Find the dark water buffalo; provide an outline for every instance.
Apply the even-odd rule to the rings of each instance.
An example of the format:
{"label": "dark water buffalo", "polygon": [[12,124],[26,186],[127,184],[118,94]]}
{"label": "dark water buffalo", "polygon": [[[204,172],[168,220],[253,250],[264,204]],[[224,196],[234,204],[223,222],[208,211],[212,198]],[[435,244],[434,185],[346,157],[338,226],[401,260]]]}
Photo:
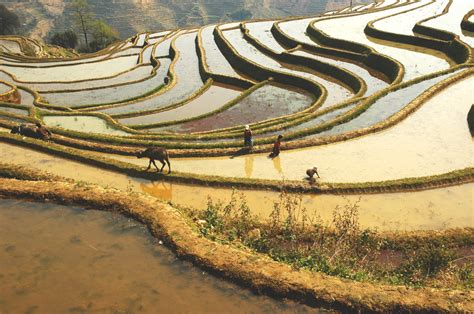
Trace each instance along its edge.
{"label": "dark water buffalo", "polygon": [[[167,173],[171,173],[171,166],[169,160],[169,156],[167,150],[164,148],[159,147],[155,147],[153,148],[148,148],[143,151],[139,152],[136,154],[137,158],[142,158],[144,157],[149,158],[149,164],[147,169],[146,170],[147,172],[150,168],[152,163],[156,167],[157,171],[158,172],[162,172],[167,162],[169,168],[169,172]],[[160,169],[156,166],[155,160],[159,160],[162,164],[162,168]]]}
{"label": "dark water buffalo", "polygon": [[21,124],[12,128],[10,133],[13,134],[18,134],[29,137],[33,138],[40,139],[47,141],[51,138],[52,134],[48,129],[39,123],[35,123],[37,124]]}

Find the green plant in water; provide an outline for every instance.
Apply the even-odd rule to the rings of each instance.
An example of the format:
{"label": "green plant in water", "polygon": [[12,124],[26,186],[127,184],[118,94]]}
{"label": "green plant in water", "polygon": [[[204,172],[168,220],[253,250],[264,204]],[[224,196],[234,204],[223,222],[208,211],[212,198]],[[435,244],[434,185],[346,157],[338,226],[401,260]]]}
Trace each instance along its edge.
{"label": "green plant in water", "polygon": [[361,228],[359,222],[359,208],[358,203],[337,207],[333,210],[332,221],[328,224],[324,224],[317,213],[310,216],[302,201],[302,195],[282,191],[267,220],[263,222],[252,215],[244,194],[234,190],[228,203],[220,201],[215,202],[209,196],[206,210],[197,212],[199,229],[202,234],[210,239],[225,242],[239,241],[258,252],[267,254],[275,260],[286,263],[297,269],[303,268],[357,281],[380,281],[398,285],[402,284],[419,286],[427,283],[436,285],[440,283],[426,281],[440,275],[447,285],[455,285],[465,288],[472,287],[472,267],[452,265],[456,257],[452,250],[435,241],[410,243],[405,249],[406,262],[392,269],[376,260],[383,249],[391,246],[376,231]]}
{"label": "green plant in water", "polygon": [[434,277],[442,271],[447,269],[451,262],[456,259],[456,253],[450,248],[446,247],[443,245],[439,246],[432,243],[429,243],[414,250],[405,253],[407,261],[400,266],[397,271],[402,277],[406,284],[414,285],[416,286],[421,285],[428,279]]}

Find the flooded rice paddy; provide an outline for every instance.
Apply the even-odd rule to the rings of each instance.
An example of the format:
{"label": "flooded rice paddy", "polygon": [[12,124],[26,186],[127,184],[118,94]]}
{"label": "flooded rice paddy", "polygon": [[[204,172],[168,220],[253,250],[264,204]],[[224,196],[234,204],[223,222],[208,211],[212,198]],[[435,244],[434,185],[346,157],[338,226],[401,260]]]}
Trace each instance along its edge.
{"label": "flooded rice paddy", "polygon": [[60,66],[44,68],[15,67],[7,65],[2,65],[3,70],[15,76],[19,81],[28,82],[59,82],[84,80],[109,77],[131,69],[136,65],[138,56],[125,56],[111,59],[107,59],[99,62],[80,64],[75,64],[68,66]]}
{"label": "flooded rice paddy", "polygon": [[[472,76],[445,89],[434,98],[430,99],[419,109],[404,120],[387,130],[355,139],[323,146],[282,152],[280,156],[281,171],[275,168],[273,162],[264,154],[253,155],[254,169],[251,178],[302,180],[306,170],[314,165],[318,166],[322,174],[321,182],[359,182],[393,180],[403,178],[427,176],[444,173],[473,166],[474,149],[471,136],[465,119],[472,102],[472,91],[470,87],[474,80]],[[245,166],[247,156],[230,159],[226,156],[218,158],[187,158],[174,160],[174,168],[181,172],[224,176],[229,177],[246,177]]]}
{"label": "flooded rice paddy", "polygon": [[369,127],[383,121],[398,112],[426,90],[437,83],[457,74],[455,73],[450,73],[426,80],[389,93],[377,100],[365,111],[355,118],[345,123],[337,125],[329,130],[317,134],[309,135],[308,138],[340,134],[360,129]]}
{"label": "flooded rice paddy", "polygon": [[147,79],[151,75],[153,68],[151,65],[139,65],[133,69],[113,77],[103,79],[91,80],[80,82],[51,83],[28,83],[28,87],[37,90],[38,92],[59,91],[64,90],[71,91],[89,89],[94,89],[103,88],[112,85],[131,83],[137,81]]}
{"label": "flooded rice paddy", "polygon": [[27,115],[29,114],[28,110],[24,109],[17,108],[13,107],[11,107],[0,105],[0,111],[12,113],[19,115]]}
{"label": "flooded rice paddy", "polygon": [[[332,213],[336,206],[342,207],[358,203],[360,224],[364,228],[375,228],[382,231],[389,230],[442,230],[450,228],[472,226],[473,213],[472,209],[473,199],[472,192],[474,184],[461,185],[417,192],[391,193],[360,195],[321,195],[303,194],[302,204],[307,208],[309,216],[315,219],[319,217],[325,223],[329,224],[332,219]],[[89,166],[76,162],[8,144],[0,143],[0,157],[1,161],[38,169],[46,169],[50,173],[84,182],[88,182],[119,189],[125,191],[133,191],[146,193],[167,202],[200,210],[204,210],[209,196],[216,200],[229,201],[233,189],[190,185],[139,179]],[[273,205],[279,198],[279,193],[271,191],[256,191],[242,190],[246,198],[251,211],[262,219],[266,219],[273,209]],[[241,166],[246,177],[251,178],[259,165],[252,155],[243,157],[244,162]],[[272,161],[268,161],[276,171],[283,171],[281,161],[277,158]],[[145,169],[148,163],[142,159],[140,164]],[[173,168],[176,160],[172,158]]]}
{"label": "flooded rice paddy", "polygon": [[0,51],[4,51],[12,53],[18,53],[18,54],[22,53],[20,44],[17,41],[5,39],[1,39],[0,42]]}
{"label": "flooded rice paddy", "polygon": [[278,53],[281,53],[287,50],[279,44],[273,36],[271,29],[275,21],[264,21],[262,22],[258,22],[246,23],[244,24],[250,35],[251,36],[256,39],[264,45],[269,48]]}
{"label": "flooded rice paddy", "polygon": [[[332,37],[347,40],[364,44],[372,48],[378,52],[389,56],[402,63],[405,68],[404,80],[412,79],[417,77],[449,68],[449,64],[445,56],[428,49],[405,49],[394,47],[385,44],[381,44],[381,42],[367,37],[364,32],[367,23],[376,19],[393,14],[404,12],[410,9],[418,8],[429,1],[425,1],[415,2],[404,6],[396,7],[377,12],[331,19],[316,22],[315,27]],[[397,29],[398,22],[393,22],[389,29]],[[352,25],[348,28],[344,25]],[[399,18],[403,18],[402,14]]]}
{"label": "flooded rice paddy", "polygon": [[333,82],[326,77],[315,75],[318,73],[312,73],[308,68],[307,72],[299,71],[291,69],[259,51],[259,50],[250,44],[244,39],[240,29],[230,30],[223,32],[226,39],[227,39],[240,55],[264,67],[281,72],[290,74],[308,79],[321,85],[326,89],[328,93],[325,101],[323,107],[327,107],[349,98],[352,94],[349,90],[341,85]]}
{"label": "flooded rice paddy", "polygon": [[12,87],[11,86],[6,84],[2,82],[0,82],[0,95],[3,94],[4,94],[12,90]]}
{"label": "flooded rice paddy", "polygon": [[150,76],[144,80],[135,83],[131,82],[123,83],[119,85],[90,90],[85,90],[58,92],[44,93],[40,95],[51,104],[61,106],[78,107],[88,105],[97,105],[121,102],[147,94],[164,84],[164,79],[167,75],[171,61],[170,59],[164,58],[159,59],[160,65],[156,70],[156,74]]}
{"label": "flooded rice paddy", "polygon": [[453,33],[459,36],[461,40],[465,42],[472,47],[474,47],[474,39],[472,36],[468,36],[461,30],[460,24],[463,18],[469,11],[474,9],[474,2],[470,1],[457,0],[453,0],[451,4],[447,13],[430,19],[422,24],[424,25],[440,29]]}
{"label": "flooded rice paddy", "polygon": [[[414,37],[413,24],[430,17],[424,25],[451,32],[472,45],[473,34],[461,30],[460,21],[474,5],[461,0],[389,0],[381,2],[366,1],[352,5],[328,3],[327,9],[337,9],[332,15],[307,17],[301,19],[276,21],[254,20],[242,24],[260,44],[253,45],[239,27],[240,22],[140,35],[110,46],[100,53],[73,59],[37,60],[1,53],[0,81],[18,85],[22,104],[30,107],[0,105],[0,116],[12,122],[24,122],[26,115],[44,117],[44,124],[73,131],[71,137],[80,137],[76,132],[124,137],[133,134],[108,124],[107,115],[82,116],[69,109],[105,113],[120,123],[165,134],[167,138],[185,137],[169,142],[170,147],[197,145],[218,148],[214,151],[197,148],[200,158],[171,158],[173,172],[188,179],[197,175],[214,176],[213,180],[263,179],[300,185],[308,184],[305,170],[317,165],[321,178],[315,179],[322,188],[334,183],[371,183],[431,176],[474,167],[474,148],[466,117],[474,99],[472,65],[464,65],[462,70],[412,84],[399,90],[390,90],[356,118],[311,136],[319,127],[364,103],[364,98],[355,98],[354,91],[343,83],[314,69],[283,62],[279,54],[289,52],[271,33],[276,22],[286,35],[315,47],[320,45],[306,33],[311,23],[329,36],[363,44],[399,62],[405,70],[404,81],[453,67],[454,63],[445,54],[432,50],[366,36],[364,30],[369,21],[381,30]],[[165,312],[222,313],[245,312],[292,313],[315,312],[320,310],[255,295],[248,291],[217,279],[185,262],[180,261],[140,224],[117,214],[79,208],[0,199],[0,312],[155,312],[157,308]],[[331,226],[336,209],[357,206],[359,227],[394,232],[472,227],[474,182],[410,193],[409,187],[398,193],[336,195],[311,193],[298,195],[309,219]],[[0,160],[72,179],[80,186],[92,183],[126,192],[144,193],[181,209],[188,207],[201,211],[207,208],[209,200],[229,202],[235,190],[227,188],[165,182],[166,176],[145,176],[155,181],[136,178],[10,144],[0,143]],[[248,95],[240,97],[245,89],[209,81],[209,75],[200,70],[200,62],[206,63],[213,79],[221,81],[224,75],[239,79],[260,76],[238,66],[234,56],[224,56],[213,37],[217,26],[243,63],[254,62],[270,76],[277,72],[290,79],[285,85],[276,84],[271,80]],[[367,85],[366,97],[387,88],[388,80],[359,63],[332,57],[328,46],[313,50],[327,51],[323,56],[299,48],[289,50],[294,56],[340,67],[360,77]],[[217,147],[241,146],[243,124],[251,124],[259,144],[283,133],[282,153],[271,160],[267,152],[220,157],[208,157],[224,151]],[[261,221],[268,220],[282,195],[274,191],[241,189],[241,193],[252,214]],[[432,96],[411,114],[384,130],[367,134],[368,128],[388,120],[427,90]],[[321,107],[298,113],[317,103],[313,96],[300,90],[290,77],[306,80],[306,88],[319,86],[328,93]],[[121,161],[147,169],[148,159],[86,151],[91,156]],[[472,75],[434,93],[430,87],[465,70]],[[289,140],[305,139],[301,146],[323,143],[318,137],[334,143],[286,151]],[[52,108],[38,102],[38,110],[34,110],[34,94],[26,86],[38,92],[48,103],[68,108]],[[159,75],[152,77],[152,61],[160,58]],[[139,131],[132,139],[149,140]],[[197,46],[198,31],[202,38],[202,47]],[[338,141],[356,134],[360,137]],[[107,145],[113,140],[104,136]],[[0,84],[0,95],[6,87]]]}
{"label": "flooded rice paddy", "polygon": [[388,84],[379,78],[373,75],[366,69],[360,65],[341,60],[335,58],[331,58],[318,55],[314,54],[304,51],[293,51],[292,54],[301,56],[331,64],[344,69],[348,71],[353,73],[361,78],[367,85],[367,89],[365,95],[368,96],[381,89],[387,86]]}
{"label": "flooded rice paddy", "polygon": [[[396,32],[397,34],[401,34],[413,36],[414,34],[413,29],[414,25],[422,20],[435,15],[441,14],[450,1],[448,0],[441,0],[439,1],[430,3],[425,6],[413,11],[402,13],[402,15],[397,15],[384,18],[381,20],[374,23],[373,26],[378,29],[389,32]],[[411,21],[413,22],[399,23],[401,17],[405,21]],[[392,26],[397,23],[397,27],[395,30]]]}
{"label": "flooded rice paddy", "polygon": [[240,77],[240,75],[235,71],[222,53],[219,49],[214,39],[213,32],[215,28],[215,25],[209,25],[211,26],[204,27],[201,32],[202,44],[203,49],[205,52],[205,61],[209,68],[209,72],[235,77]]}
{"label": "flooded rice paddy", "polygon": [[279,313],[312,312],[317,310],[299,304],[274,300],[268,297],[256,295],[235,285],[216,278],[194,267],[189,263],[177,259],[174,254],[152,237],[144,226],[119,214],[79,208],[12,200],[0,200],[0,309],[1,313],[106,312],[154,312],[158,309],[164,312],[188,312],[192,304],[192,313],[237,313],[248,312]]}
{"label": "flooded rice paddy", "polygon": [[170,53],[170,49],[171,43],[175,38],[177,34],[173,34],[175,35],[171,35],[168,37],[163,39],[157,44],[155,48],[154,55],[156,57],[168,56]]}
{"label": "flooded rice paddy", "polygon": [[49,126],[53,126],[62,128],[68,130],[89,133],[122,136],[127,136],[131,134],[115,128],[109,125],[104,119],[92,116],[59,116],[54,115],[49,116],[47,115],[43,117],[44,123]]}
{"label": "flooded rice paddy", "polygon": [[312,118],[307,121],[291,126],[287,128],[271,132],[267,132],[262,134],[256,135],[256,138],[270,136],[276,136],[280,134],[286,134],[301,131],[305,129],[312,128],[319,126],[322,124],[334,119],[341,115],[345,114],[356,106],[356,104],[352,104],[329,112]]}
{"label": "flooded rice paddy", "polygon": [[281,87],[273,85],[264,85],[253,92],[241,100],[235,105],[224,111],[205,118],[171,126],[163,129],[182,133],[191,132],[207,131],[215,129],[247,124],[300,111],[310,106],[313,101],[312,97],[306,94],[285,89]]}
{"label": "flooded rice paddy", "polygon": [[306,30],[310,22],[318,20],[314,18],[304,18],[306,19],[301,19],[279,22],[278,25],[283,33],[292,38],[300,42],[316,46],[318,45],[307,35]]}
{"label": "flooded rice paddy", "polygon": [[198,117],[202,115],[210,113],[217,110],[236,97],[241,94],[243,90],[226,85],[217,83],[213,83],[204,93],[186,103],[182,106],[169,110],[161,112],[155,114],[143,115],[136,117],[118,119],[119,122],[128,125],[132,125],[158,123],[173,121],[178,121]]}
{"label": "flooded rice paddy", "polygon": [[177,38],[175,43],[176,47],[179,52],[179,57],[177,61],[174,65],[174,69],[176,73],[176,85],[172,88],[163,92],[157,97],[152,97],[132,104],[101,110],[100,111],[107,114],[113,115],[151,110],[162,108],[187,99],[196,92],[203,86],[199,71],[199,65],[197,56],[195,52],[195,46],[194,41],[197,35],[195,32],[182,35]]}

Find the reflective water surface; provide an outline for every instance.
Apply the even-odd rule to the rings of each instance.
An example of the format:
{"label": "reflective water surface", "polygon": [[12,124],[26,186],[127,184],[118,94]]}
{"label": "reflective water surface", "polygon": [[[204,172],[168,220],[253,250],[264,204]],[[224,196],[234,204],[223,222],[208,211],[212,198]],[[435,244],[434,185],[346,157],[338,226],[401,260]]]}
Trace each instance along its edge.
{"label": "reflective water surface", "polygon": [[167,249],[151,236],[144,226],[119,214],[79,208],[12,200],[0,200],[0,313],[89,313],[93,312],[108,313],[224,313],[280,313],[311,312],[317,310],[299,304],[274,300],[268,297],[255,295],[247,290],[212,276],[186,262],[180,261]]}
{"label": "reflective water surface", "polygon": [[[474,183],[418,192],[338,196],[340,195],[303,195],[303,205],[308,209],[308,213],[312,218],[319,217],[326,223],[331,223],[332,213],[335,207],[358,203],[360,222],[361,227],[377,228],[379,230],[439,230],[450,228],[472,226],[473,216],[472,206]],[[2,161],[39,169],[46,169],[50,173],[85,182],[89,182],[126,191],[144,192],[164,201],[201,210],[206,208],[208,196],[225,201],[229,201],[232,193],[232,189],[181,184],[157,181],[152,182],[105,170],[12,145],[0,143],[0,157]],[[278,201],[279,193],[271,191],[254,191],[242,190],[247,200],[252,213],[264,219],[268,217],[272,211],[274,202]],[[243,167],[246,177],[251,177],[258,167],[253,156],[245,156]],[[276,172],[284,170],[280,158],[269,161]],[[140,160],[144,170],[147,165],[146,161]]]}

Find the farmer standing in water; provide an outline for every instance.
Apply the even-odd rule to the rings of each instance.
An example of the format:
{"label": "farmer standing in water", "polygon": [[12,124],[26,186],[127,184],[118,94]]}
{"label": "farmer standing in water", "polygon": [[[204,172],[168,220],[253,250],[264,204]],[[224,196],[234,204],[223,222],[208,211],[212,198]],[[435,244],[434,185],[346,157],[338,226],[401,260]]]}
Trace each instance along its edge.
{"label": "farmer standing in water", "polygon": [[268,157],[273,159],[273,158],[277,157],[280,153],[281,147],[281,139],[284,137],[281,135],[282,134],[278,135],[277,139],[274,144],[272,151]]}
{"label": "farmer standing in water", "polygon": [[245,125],[244,134],[244,146],[250,148],[248,149],[252,149],[253,142],[252,141],[252,132],[249,126],[250,125]]}

